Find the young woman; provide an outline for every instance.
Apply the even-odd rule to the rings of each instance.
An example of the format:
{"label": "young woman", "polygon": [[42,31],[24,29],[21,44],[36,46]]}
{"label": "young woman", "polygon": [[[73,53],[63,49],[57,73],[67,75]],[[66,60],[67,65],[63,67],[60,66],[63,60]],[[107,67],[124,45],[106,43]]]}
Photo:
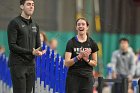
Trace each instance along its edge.
{"label": "young woman", "polygon": [[68,41],[66,48],[65,59],[65,66],[69,67],[66,82],[66,93],[93,93],[93,74],[92,76],[93,66],[94,68],[97,64],[97,55],[98,47],[95,41],[94,41],[88,36],[87,32],[89,28],[89,24],[85,18],[79,18],[76,22],[76,29],[78,34],[74,37]]}

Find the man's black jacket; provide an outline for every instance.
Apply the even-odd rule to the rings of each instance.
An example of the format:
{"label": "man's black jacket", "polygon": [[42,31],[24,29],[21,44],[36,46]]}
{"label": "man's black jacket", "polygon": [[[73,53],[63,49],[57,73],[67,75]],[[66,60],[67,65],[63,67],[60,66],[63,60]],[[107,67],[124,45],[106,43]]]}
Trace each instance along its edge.
{"label": "man's black jacket", "polygon": [[32,53],[33,48],[37,48],[40,47],[40,41],[39,26],[31,19],[26,19],[20,16],[19,16],[15,18],[9,23],[7,31],[8,35],[8,42],[10,51],[9,60],[9,66],[18,65],[34,65],[34,57]]}

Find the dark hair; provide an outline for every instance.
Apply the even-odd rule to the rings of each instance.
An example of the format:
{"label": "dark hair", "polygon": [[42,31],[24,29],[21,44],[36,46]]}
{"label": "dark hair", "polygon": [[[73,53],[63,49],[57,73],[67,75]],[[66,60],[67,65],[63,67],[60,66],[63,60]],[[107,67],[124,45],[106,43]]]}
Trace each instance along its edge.
{"label": "dark hair", "polygon": [[[25,3],[25,1],[29,1],[28,0],[20,0],[20,5],[24,5]],[[35,0],[31,0],[33,1]]]}
{"label": "dark hair", "polygon": [[87,20],[88,19],[86,19],[82,17],[83,18],[78,18],[76,21],[76,25],[78,21],[81,20],[85,20],[88,27],[89,25],[89,24]]}
{"label": "dark hair", "polygon": [[129,40],[126,38],[122,38],[119,40],[119,44],[121,41],[127,41],[129,44]]}

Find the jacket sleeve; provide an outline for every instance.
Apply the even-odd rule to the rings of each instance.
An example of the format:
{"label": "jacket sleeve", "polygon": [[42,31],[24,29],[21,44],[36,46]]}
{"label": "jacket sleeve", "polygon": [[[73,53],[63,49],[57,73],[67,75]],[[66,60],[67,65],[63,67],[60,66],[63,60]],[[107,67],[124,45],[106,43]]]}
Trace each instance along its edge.
{"label": "jacket sleeve", "polygon": [[34,48],[37,48],[41,46],[40,36],[39,25],[35,24],[37,25],[37,29],[36,42],[36,47]]}
{"label": "jacket sleeve", "polygon": [[10,51],[14,53],[21,54],[25,54],[32,55],[32,51],[30,50],[28,50],[17,45],[16,41],[17,43],[18,28],[19,30],[19,28],[17,23],[13,20],[13,21],[10,22],[8,26],[7,32],[8,36],[8,43]]}
{"label": "jacket sleeve", "polygon": [[111,60],[112,68],[113,72],[116,72],[116,68],[117,60],[116,52],[117,51],[113,52]]}
{"label": "jacket sleeve", "polygon": [[134,76],[135,74],[135,67],[136,69],[135,64],[135,57],[134,53],[131,53],[130,66],[131,66],[130,69],[130,75]]}

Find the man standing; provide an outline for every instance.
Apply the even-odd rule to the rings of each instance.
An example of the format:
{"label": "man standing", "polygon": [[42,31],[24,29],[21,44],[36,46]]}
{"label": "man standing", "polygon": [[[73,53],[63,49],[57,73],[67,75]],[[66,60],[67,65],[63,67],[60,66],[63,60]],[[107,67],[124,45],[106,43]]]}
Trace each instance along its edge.
{"label": "man standing", "polygon": [[39,26],[33,21],[31,17],[34,11],[34,0],[20,0],[20,5],[21,13],[19,16],[15,18],[11,21],[10,22],[8,26],[8,42],[10,51],[9,60],[9,64],[11,75],[13,86],[13,93],[31,93],[32,90],[34,86],[35,76],[35,63],[34,59],[35,55],[38,56],[40,56],[46,52],[44,51],[40,51],[40,41]]}
{"label": "man standing", "polygon": [[[129,40],[126,38],[121,38],[119,42],[120,44],[120,49],[117,50],[113,52],[112,58],[111,60],[113,67],[113,72],[112,74],[113,78],[121,79],[126,78],[128,78],[130,80],[133,78],[135,70],[134,54],[132,50],[129,46]],[[123,93],[120,91],[122,91],[121,87],[122,88],[120,83],[115,83],[114,87],[115,89],[115,93]]]}

